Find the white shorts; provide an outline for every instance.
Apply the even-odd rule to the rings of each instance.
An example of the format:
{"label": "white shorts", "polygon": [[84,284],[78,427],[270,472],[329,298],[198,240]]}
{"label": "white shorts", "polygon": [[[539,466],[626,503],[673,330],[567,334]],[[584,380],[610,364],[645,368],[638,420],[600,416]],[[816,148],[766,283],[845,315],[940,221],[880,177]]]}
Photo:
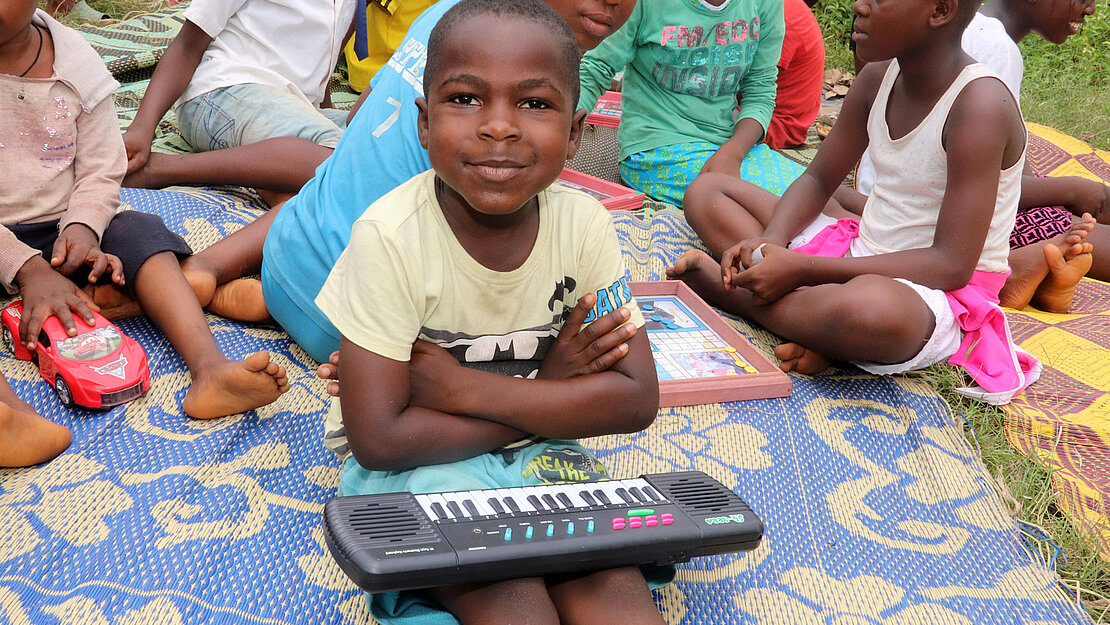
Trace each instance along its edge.
{"label": "white shorts", "polygon": [[[901,278],[894,279],[905,284],[914,290],[934,315],[935,321],[934,331],[920,351],[913,357],[905,362],[893,364],[885,364],[863,361],[852,361],[853,364],[870,373],[882,375],[901,373],[925,368],[938,362],[945,361],[957,351],[964,335],[956,320],[944,291],[923,286]],[[825,228],[838,222],[834,218],[821,214],[800,233],[788,243],[788,249],[795,249],[807,243]],[[845,257],[866,257],[875,255],[858,237],[853,239],[851,247]]]}

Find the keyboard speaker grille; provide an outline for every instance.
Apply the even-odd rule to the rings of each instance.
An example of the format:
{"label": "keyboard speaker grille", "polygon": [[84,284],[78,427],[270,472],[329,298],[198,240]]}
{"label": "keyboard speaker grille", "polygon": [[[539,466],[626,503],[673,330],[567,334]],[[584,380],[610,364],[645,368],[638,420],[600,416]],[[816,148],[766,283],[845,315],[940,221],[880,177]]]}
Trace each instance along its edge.
{"label": "keyboard speaker grille", "polygon": [[386,548],[419,544],[428,544],[440,542],[441,538],[415,499],[407,493],[399,493],[397,497],[365,498],[360,497],[338,498],[330,502],[326,510],[328,525],[339,542],[348,544],[355,543],[360,548]]}
{"label": "keyboard speaker grille", "polygon": [[678,505],[690,516],[724,515],[749,512],[749,508],[736,494],[718,482],[709,478],[702,472],[680,472],[674,473],[649,475],[645,477],[663,493],[669,500]]}

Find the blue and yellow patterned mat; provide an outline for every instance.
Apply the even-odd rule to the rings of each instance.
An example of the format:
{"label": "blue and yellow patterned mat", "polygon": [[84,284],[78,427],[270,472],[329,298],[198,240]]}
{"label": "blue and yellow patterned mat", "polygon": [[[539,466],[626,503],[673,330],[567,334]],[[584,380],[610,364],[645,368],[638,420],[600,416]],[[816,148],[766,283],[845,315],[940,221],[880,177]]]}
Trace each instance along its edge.
{"label": "blue and yellow patterned mat", "polygon": [[[119,323],[149,352],[153,389],[137,401],[104,414],[62,409],[33,365],[0,353],[0,368],[20,394],[46,416],[72,429],[75,441],[66,453],[48,465],[0,472],[0,625],[359,624],[372,622],[359,593],[330,560],[319,528],[323,503],[335,493],[339,467],[320,442],[326,401],[312,361],[276,327],[246,325],[209,317],[217,342],[230,357],[267,348],[289,369],[293,388],[274,404],[256,412],[212,422],[189,421],[179,406],[188,381],[183,363],[156,328],[140,317]],[[586,440],[616,476],[689,469],[701,469],[734,488],[759,514],[768,528],[764,543],[751,554],[700,559],[679,568],[678,581],[655,595],[668,623],[697,625],[817,623],[827,625],[1009,624],[1090,623],[1050,570],[1026,549],[961,427],[928,383],[916,377],[882,379],[845,370],[815,378],[795,376],[790,398],[664,410],[648,431]],[[124,191],[129,206],[161,215],[198,250],[257,216],[260,203],[246,191],[182,189],[170,191]],[[86,34],[125,83],[117,95],[122,126],[130,119],[161,50],[180,23],[175,9]],[[627,213],[614,214],[632,279],[655,279],[693,240],[691,230],[676,210],[653,205],[647,222]],[[157,147],[171,152],[182,148],[170,117],[160,126]],[[736,321],[737,327],[764,351],[775,344],[771,335]]]}
{"label": "blue and yellow patterned mat", "polygon": [[[179,405],[188,379],[182,361],[147,320],[133,319],[120,324],[149,351],[153,389],[142,399],[103,414],[63,410],[32,364],[0,355],[0,367],[18,392],[46,416],[73,429],[74,444],[62,457],[41,467],[0,471],[0,624],[219,624],[368,623],[370,618],[357,591],[328,556],[320,530],[322,504],[334,494],[339,467],[320,442],[326,401],[312,361],[276,327],[243,325],[211,317],[216,339],[227,354],[240,357],[261,348],[271,350],[290,371],[294,388],[273,405],[253,413],[212,422],[188,421]],[[890,379],[840,371],[818,378],[796,377],[791,398],[665,410],[647,432],[587,440],[617,477],[648,472],[699,469],[734,487],[767,523],[765,543],[752,554],[701,559],[680,568],[677,582],[656,594],[668,622],[703,625],[804,623],[945,624],[1010,623],[1017,625],[1090,622],[1044,565],[1028,554],[959,425],[926,382],[912,377]],[[200,249],[254,217],[258,205],[252,194],[183,189],[175,191],[124,191],[130,206],[162,214],[169,225]],[[647,223],[627,213],[614,214],[633,280],[655,278],[691,241],[691,231],[678,211],[664,208]],[[770,335],[737,323],[758,346],[770,347]]]}

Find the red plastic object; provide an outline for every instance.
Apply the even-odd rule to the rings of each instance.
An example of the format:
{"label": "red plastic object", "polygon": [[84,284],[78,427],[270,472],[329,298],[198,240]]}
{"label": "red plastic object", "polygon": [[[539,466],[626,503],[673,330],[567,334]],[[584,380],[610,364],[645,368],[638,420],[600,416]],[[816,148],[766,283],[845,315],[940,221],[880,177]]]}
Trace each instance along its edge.
{"label": "red plastic object", "polygon": [[18,358],[24,360],[36,360],[42,377],[54,388],[60,402],[69,409],[76,406],[92,409],[107,409],[134,399],[145,393],[150,385],[147,355],[139,344],[98,313],[93,312],[95,323],[91,326],[75,315],[77,336],[69,337],[59,319],[54,316],[47,318],[38,337],[35,351],[31,352],[17,340],[19,325],[23,310],[22,300],[18,300],[0,311],[0,340]]}
{"label": "red plastic object", "polygon": [[644,199],[644,194],[624,186],[617,184],[568,168],[564,168],[557,182],[563,186],[582,191],[600,201],[604,207],[610,210],[635,210],[642,206]]}
{"label": "red plastic object", "polygon": [[589,124],[615,128],[619,126],[621,116],[622,112],[621,107],[621,92],[607,91],[601,96],[591,112],[587,116],[585,121]]}

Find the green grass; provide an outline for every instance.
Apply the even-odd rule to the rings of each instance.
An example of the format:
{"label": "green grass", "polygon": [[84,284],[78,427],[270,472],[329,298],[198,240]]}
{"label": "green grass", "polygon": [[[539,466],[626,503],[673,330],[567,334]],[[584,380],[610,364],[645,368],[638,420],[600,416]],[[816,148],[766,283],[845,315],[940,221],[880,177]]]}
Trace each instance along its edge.
{"label": "green grass", "polygon": [[[1110,4],[1103,0],[1099,0],[1097,14],[1088,18],[1081,32],[1060,46],[1050,44],[1034,33],[1019,44],[1026,64],[1021,99],[1023,113],[1027,121],[1051,126],[1065,133],[1082,139],[1099,148],[1110,150]],[[848,45],[852,16],[850,0],[818,0],[814,10],[825,36],[826,46],[826,67],[853,70],[854,64]]]}

